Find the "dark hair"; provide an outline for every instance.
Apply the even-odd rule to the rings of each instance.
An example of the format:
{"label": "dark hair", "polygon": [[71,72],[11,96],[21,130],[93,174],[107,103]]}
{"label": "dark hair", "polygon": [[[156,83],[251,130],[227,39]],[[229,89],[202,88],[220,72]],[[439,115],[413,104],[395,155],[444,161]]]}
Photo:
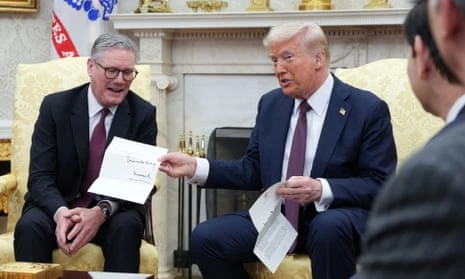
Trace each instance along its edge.
{"label": "dark hair", "polygon": [[453,1],[455,4],[459,9],[462,13],[463,16],[465,16],[465,1],[461,0],[455,0]]}
{"label": "dark hair", "polygon": [[429,21],[427,11],[427,0],[413,0],[414,7],[409,12],[403,24],[404,33],[407,40],[412,49],[412,57],[416,56],[414,45],[415,37],[418,35],[427,46],[430,51],[430,56],[441,75],[451,83],[460,84],[459,80],[449,69],[444,62],[435,43],[430,30]]}

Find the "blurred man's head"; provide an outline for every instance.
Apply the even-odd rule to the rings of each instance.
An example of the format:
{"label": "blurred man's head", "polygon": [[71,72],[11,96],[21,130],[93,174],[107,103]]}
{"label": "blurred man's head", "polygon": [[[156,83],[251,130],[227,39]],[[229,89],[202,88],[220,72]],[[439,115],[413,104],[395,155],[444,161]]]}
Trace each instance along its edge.
{"label": "blurred man's head", "polygon": [[409,78],[413,91],[425,110],[446,120],[447,115],[450,109],[455,102],[465,91],[456,77],[445,64],[433,39],[430,30],[427,11],[427,2],[424,0],[417,0],[404,21],[404,33],[409,44],[408,66],[407,70]]}
{"label": "blurred man's head", "polygon": [[465,83],[465,56],[464,52],[465,46],[465,0],[428,0],[428,13],[431,27],[431,31],[441,54],[449,68],[453,71],[464,85]]}

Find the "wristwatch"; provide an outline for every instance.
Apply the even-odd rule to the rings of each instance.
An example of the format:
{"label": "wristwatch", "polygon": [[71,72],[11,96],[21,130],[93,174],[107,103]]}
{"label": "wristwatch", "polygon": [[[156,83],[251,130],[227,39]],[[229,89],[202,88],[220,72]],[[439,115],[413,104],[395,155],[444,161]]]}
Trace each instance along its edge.
{"label": "wristwatch", "polygon": [[111,205],[106,202],[98,202],[97,205],[101,209],[104,216],[105,220],[109,218],[111,214]]}

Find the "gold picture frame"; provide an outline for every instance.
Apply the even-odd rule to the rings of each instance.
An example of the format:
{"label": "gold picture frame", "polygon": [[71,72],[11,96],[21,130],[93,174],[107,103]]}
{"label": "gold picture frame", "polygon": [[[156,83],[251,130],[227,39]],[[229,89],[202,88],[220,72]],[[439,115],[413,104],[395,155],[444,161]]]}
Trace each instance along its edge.
{"label": "gold picture frame", "polygon": [[39,11],[39,0],[0,0],[0,12],[26,12],[30,13]]}

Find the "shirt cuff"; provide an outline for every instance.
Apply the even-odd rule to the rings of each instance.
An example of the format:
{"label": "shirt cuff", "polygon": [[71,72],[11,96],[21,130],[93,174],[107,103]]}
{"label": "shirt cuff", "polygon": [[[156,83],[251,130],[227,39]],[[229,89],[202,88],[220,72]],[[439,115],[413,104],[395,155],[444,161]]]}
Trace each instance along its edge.
{"label": "shirt cuff", "polygon": [[333,194],[330,186],[327,180],[322,178],[316,178],[321,182],[322,186],[322,194],[320,200],[314,202],[315,206],[317,212],[323,212],[327,211],[334,199],[334,195]]}
{"label": "shirt cuff", "polygon": [[190,184],[204,185],[208,177],[209,171],[209,163],[208,159],[195,157],[196,161],[196,169],[193,177],[188,177],[187,182]]}
{"label": "shirt cuff", "polygon": [[53,217],[54,222],[56,223],[56,218],[59,211],[65,208],[68,208],[64,206],[62,206],[58,208],[55,213]]}

